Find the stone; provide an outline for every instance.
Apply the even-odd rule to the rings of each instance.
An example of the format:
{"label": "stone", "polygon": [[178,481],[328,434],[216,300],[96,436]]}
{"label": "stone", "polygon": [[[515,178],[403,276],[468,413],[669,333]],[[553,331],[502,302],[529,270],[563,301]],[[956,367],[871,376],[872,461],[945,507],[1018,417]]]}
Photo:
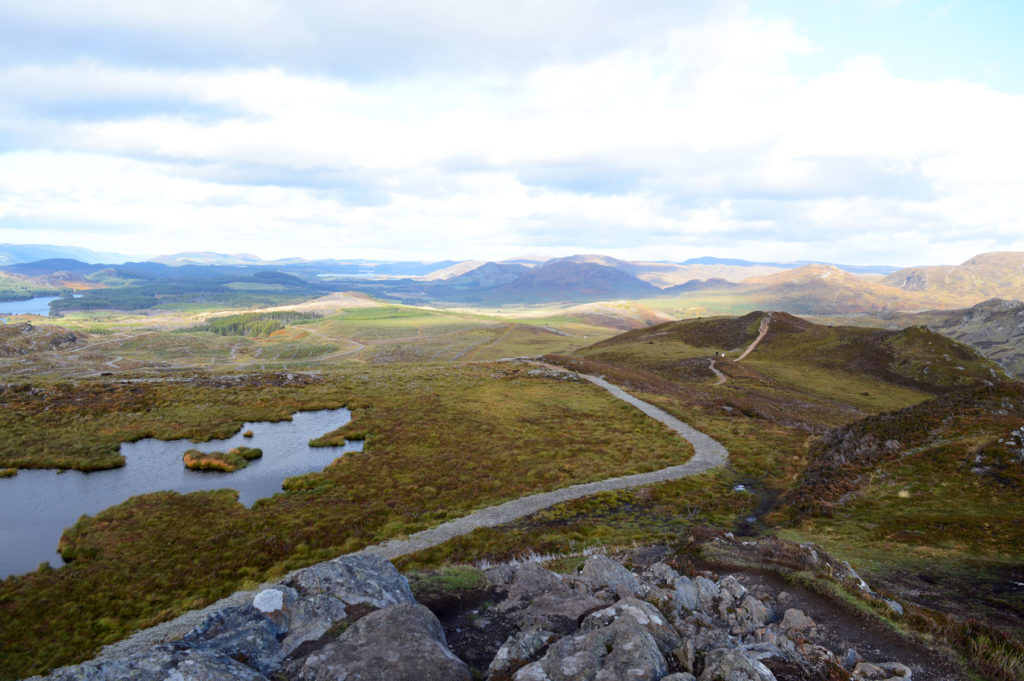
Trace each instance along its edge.
{"label": "stone", "polygon": [[751,595],[746,595],[743,599],[740,605],[736,610],[735,615],[737,622],[751,630],[761,628],[767,623],[769,616],[769,611],[763,602]]}
{"label": "stone", "polygon": [[693,640],[688,638],[684,641],[680,647],[673,651],[673,655],[676,660],[683,669],[688,672],[694,672],[695,668],[695,654],[696,650]]}
{"label": "stone", "polygon": [[545,628],[563,635],[575,633],[582,618],[592,612],[610,606],[610,600],[591,596],[580,596],[572,592],[568,593],[563,592],[545,594],[538,597],[523,610],[513,616],[521,628]]}
{"label": "stone", "polygon": [[283,667],[284,677],[297,681],[450,681],[471,681],[469,668],[448,649],[443,630],[436,617],[424,606],[413,603],[398,603],[373,612],[356,621],[335,640],[303,658]]}
{"label": "stone", "polygon": [[394,567],[390,562],[378,556],[366,554],[353,554],[344,556],[293,572],[282,582],[286,586],[292,587],[303,597],[319,594],[328,595],[348,605],[363,604],[377,609],[400,603],[413,603],[414,599],[407,580]]}
{"label": "stone", "polygon": [[627,623],[644,629],[654,638],[662,654],[668,654],[681,645],[682,641],[679,635],[653,605],[635,598],[629,597],[621,600],[611,606],[591,613],[583,621],[580,627],[581,631],[591,631],[617,623]]}
{"label": "stone", "polygon": [[509,637],[502,645],[491,662],[487,671],[486,677],[487,681],[504,681],[511,678],[512,674],[526,664],[532,661],[544,648],[558,637],[554,632],[543,630],[531,630],[517,632]]}
{"label": "stone", "polygon": [[677,581],[675,585],[675,600],[682,609],[686,611],[692,611],[697,609],[700,602],[698,596],[698,592],[696,584],[692,580],[682,575]]}
{"label": "stone", "polygon": [[627,569],[607,556],[598,554],[589,557],[582,567],[581,575],[599,588],[605,587],[621,598],[629,596],[640,597],[644,595],[642,586],[635,576]]}
{"label": "stone", "polygon": [[697,681],[697,678],[690,673],[684,672],[679,672],[663,677],[662,681]]}
{"label": "stone", "polygon": [[513,677],[513,681],[654,681],[662,679],[668,672],[666,661],[659,651],[656,641],[644,628],[623,622],[617,622],[607,627],[563,638],[551,645],[542,659],[522,667]]}
{"label": "stone", "polygon": [[266,676],[238,661],[206,651],[186,649],[180,650],[168,645],[161,645],[144,652],[113,660],[97,660],[70,667],[59,668],[46,678],[51,681],[150,681],[154,679],[168,679],[174,681],[268,681]]}
{"label": "stone", "polygon": [[719,587],[730,593],[734,599],[739,600],[743,598],[747,593],[747,589],[732,575],[728,575],[719,581]]}
{"label": "stone", "polygon": [[288,631],[288,617],[282,617],[276,620],[251,605],[245,605],[225,609],[211,614],[198,626],[184,636],[178,644],[207,651],[226,658],[239,661],[265,675],[269,675],[277,666],[282,656],[279,641]]}
{"label": "stone", "polygon": [[862,661],[857,663],[852,672],[852,677],[858,681],[909,681],[912,677],[912,670],[907,666],[897,662],[871,663]]}
{"label": "stone", "polygon": [[698,603],[698,608],[703,611],[710,614],[713,610],[714,601],[720,597],[720,590],[718,584],[700,574],[693,580],[697,591]]}
{"label": "stone", "polygon": [[780,625],[783,631],[790,633],[802,633],[814,629],[816,626],[814,621],[800,610],[794,608],[790,608],[785,611]]}
{"label": "stone", "polygon": [[740,649],[716,649],[708,653],[705,657],[705,668],[698,680],[702,681],[777,681],[773,673],[761,662]]}

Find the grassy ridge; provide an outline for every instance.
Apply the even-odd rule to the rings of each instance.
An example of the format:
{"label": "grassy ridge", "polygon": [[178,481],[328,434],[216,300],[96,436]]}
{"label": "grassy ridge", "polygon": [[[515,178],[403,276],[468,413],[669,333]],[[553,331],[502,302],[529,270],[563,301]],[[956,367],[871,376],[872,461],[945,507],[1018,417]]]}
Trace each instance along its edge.
{"label": "grassy ridge", "polygon": [[[144,495],[79,522],[64,535],[61,548],[76,559],[67,567],[6,579],[0,586],[0,678],[24,675],[91,656],[99,645],[116,640],[137,629],[285,571],[431,526],[475,509],[530,493],[613,476],[657,469],[687,461],[693,450],[669,430],[591,384],[546,378],[533,368],[506,364],[451,367],[404,365],[401,370],[368,367],[289,388],[293,402],[348,404],[356,416],[349,426],[322,439],[325,444],[347,436],[366,435],[365,451],[340,458],[322,472],[289,479],[286,492],[244,508],[231,492]],[[223,388],[199,388],[194,402],[175,385],[147,384],[137,393],[120,393],[123,402],[106,401],[107,408],[129,413],[137,407],[132,395],[156,405],[176,399],[179,418],[199,423],[218,395],[226,401],[251,402],[266,410],[283,394],[272,384],[249,389],[227,380]],[[36,431],[56,437],[71,424],[111,418],[69,390],[61,405],[65,418],[46,428],[36,419]]]}

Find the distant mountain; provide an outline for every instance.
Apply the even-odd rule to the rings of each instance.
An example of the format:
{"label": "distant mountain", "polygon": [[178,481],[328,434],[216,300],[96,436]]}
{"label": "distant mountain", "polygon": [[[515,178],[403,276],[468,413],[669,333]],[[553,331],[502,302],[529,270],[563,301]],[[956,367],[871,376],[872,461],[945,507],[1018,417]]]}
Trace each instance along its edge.
{"label": "distant mountain", "polygon": [[[755,263],[743,264],[715,263],[679,264],[667,262],[627,261],[601,255],[576,255],[570,257],[555,259],[548,262],[569,262],[598,264],[614,268],[663,289],[682,284],[695,280],[722,279],[729,281],[738,282],[751,276],[770,274],[784,269],[775,266]],[[748,261],[733,261],[737,263],[748,263]]]}
{"label": "distant mountain", "polygon": [[255,255],[243,253],[231,254],[224,254],[207,251],[199,252],[184,252],[158,256],[148,261],[172,266],[191,265],[260,265],[265,264],[264,260]]}
{"label": "distant mountain", "polygon": [[994,252],[975,256],[958,266],[942,266],[912,267],[899,270],[881,281],[885,284],[908,291],[917,291],[941,294],[975,303],[993,297],[1024,299],[1024,252]]}
{"label": "distant mountain", "polygon": [[754,277],[744,281],[744,293],[750,296],[753,304],[762,307],[784,310],[797,314],[845,314],[877,311],[885,309],[898,310],[917,310],[940,306],[940,298],[923,293],[902,290],[852,274],[831,265],[806,265],[798,268],[762,277]]}
{"label": "distant mountain", "polygon": [[768,262],[757,262],[739,259],[708,257],[687,259],[680,264],[685,265],[710,265],[742,267],[769,267],[783,269],[791,269],[808,265],[829,265],[854,274],[879,274],[886,275],[898,271],[898,267],[886,265],[848,265],[816,261]]}
{"label": "distant mountain", "polygon": [[71,259],[87,263],[120,263],[130,259],[130,257],[115,253],[98,252],[87,248],[77,247],[40,244],[0,244],[0,266],[51,259]]}
{"label": "distant mountain", "polygon": [[610,266],[588,262],[577,262],[566,259],[558,259],[529,269],[516,279],[489,292],[484,300],[491,303],[511,302],[532,303],[589,301],[652,297],[660,294],[660,289],[637,278]]}
{"label": "distant mountain", "polygon": [[1024,377],[1024,302],[998,299],[988,300],[966,309],[947,310],[898,315],[892,321],[899,326],[924,325],[946,336],[975,348],[986,357],[997,362],[1011,375]]}
{"label": "distant mountain", "polygon": [[682,284],[663,289],[663,293],[668,294],[681,293],[712,289],[725,289],[737,287],[741,285],[718,277],[714,277],[705,280],[697,279],[692,279]]}
{"label": "distant mountain", "polygon": [[511,283],[531,269],[523,265],[488,262],[462,274],[448,279],[447,284],[453,287],[470,288],[491,288]]}
{"label": "distant mountain", "polygon": [[445,280],[465,274],[478,268],[485,264],[483,261],[471,260],[466,260],[431,272],[421,277],[426,280]]}

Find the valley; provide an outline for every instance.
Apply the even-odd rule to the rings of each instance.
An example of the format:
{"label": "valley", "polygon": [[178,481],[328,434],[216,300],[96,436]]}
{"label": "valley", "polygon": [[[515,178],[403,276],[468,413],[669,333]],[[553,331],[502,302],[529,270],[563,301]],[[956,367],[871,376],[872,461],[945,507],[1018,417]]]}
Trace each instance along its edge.
{"label": "valley", "polygon": [[[38,469],[101,471],[126,467],[120,443],[184,438],[197,443],[235,435],[256,421],[286,421],[299,411],[348,408],[353,420],[309,442],[315,448],[364,442],[322,469],[288,476],[279,492],[247,505],[229,485],[206,491],[144,493],[77,519],[53,547],[67,563],[9,576],[0,583],[0,679],[15,679],[81,660],[136,631],[334,556],[404,542],[496,506],[583,486],[586,495],[562,498],[388,557],[405,572],[509,560],[527,554],[572,555],[597,547],[612,552],[636,546],[666,545],[700,565],[744,565],[765,570],[859,609],[895,631],[960,657],[966,678],[1011,678],[1024,662],[1024,516],[1020,508],[1024,472],[1024,392],[1016,379],[1020,330],[1015,303],[983,302],[994,295],[1020,295],[1005,275],[986,280],[985,267],[1017,267],[1013,254],[970,260],[961,271],[853,273],[827,264],[633,263],[589,255],[545,263],[434,263],[411,276],[340,278],[341,263],[270,265],[257,263],[121,266],[21,263],[0,270],[19,285],[60,292],[51,317],[12,314],[0,328],[0,469],[14,471],[5,484]],[[714,537],[733,536],[813,544],[856,569],[876,591],[901,604],[901,616],[860,597],[847,581],[806,568],[774,566]],[[721,444],[729,458],[686,477],[657,476],[658,471],[693,469],[701,455],[688,440],[637,408],[640,400]],[[641,475],[626,487],[601,482]]]}

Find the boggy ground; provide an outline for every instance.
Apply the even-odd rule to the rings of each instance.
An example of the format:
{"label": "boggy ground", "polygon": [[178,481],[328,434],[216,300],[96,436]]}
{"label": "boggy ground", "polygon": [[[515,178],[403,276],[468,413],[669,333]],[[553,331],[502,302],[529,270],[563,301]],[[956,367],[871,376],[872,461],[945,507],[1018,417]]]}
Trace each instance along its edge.
{"label": "boggy ground", "polygon": [[176,380],[15,386],[4,391],[5,412],[23,414],[2,424],[16,436],[4,440],[11,461],[25,452],[16,442],[62,442],[61,462],[90,461],[96,447],[110,448],[117,439],[147,436],[158,423],[180,437],[182,430],[199,437],[237,428],[255,415],[282,418],[295,408],[350,407],[355,418],[347,427],[320,439],[325,445],[346,438],[366,437],[363,453],[342,457],[324,471],[288,480],[285,492],[244,509],[230,490],[184,495],[165,493],[141,496],[80,522],[66,532],[62,545],[71,565],[7,579],[0,584],[0,678],[13,678],[87,657],[104,643],[293,569],[425,528],[499,502],[576,483],[663,468],[688,461],[693,449],[668,429],[596,387],[531,366],[503,363],[459,366],[404,365],[400,369],[367,367],[331,375],[197,375]]}

